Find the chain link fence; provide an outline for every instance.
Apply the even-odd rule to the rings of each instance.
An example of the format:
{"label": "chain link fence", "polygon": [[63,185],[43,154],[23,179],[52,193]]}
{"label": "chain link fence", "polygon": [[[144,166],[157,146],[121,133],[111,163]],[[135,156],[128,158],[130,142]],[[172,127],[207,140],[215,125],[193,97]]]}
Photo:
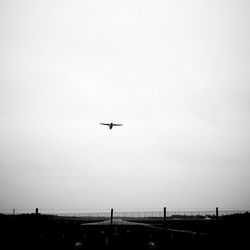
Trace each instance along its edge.
{"label": "chain link fence", "polygon": [[[149,243],[154,243],[157,249],[177,249],[176,244],[183,244],[180,250],[190,244],[190,249],[194,241],[202,245],[199,248],[203,249],[210,239],[213,246],[215,239],[223,243],[229,239],[234,239],[237,243],[244,238],[247,244],[248,237],[250,216],[249,215],[250,210],[246,209],[172,209],[164,207],[159,209],[55,209],[34,208],[32,209],[0,209],[0,215],[2,243],[3,246],[9,244],[9,249],[17,249],[21,248],[30,249],[60,249],[64,250],[87,249],[153,249]],[[233,218],[222,216],[234,215]],[[237,216],[241,214],[244,216]]]}
{"label": "chain link fence", "polygon": [[[160,209],[149,210],[139,209],[113,209],[113,218],[162,218],[166,217],[166,219],[189,218],[206,218],[215,217],[216,215],[217,208],[211,209],[171,209],[164,208]],[[32,209],[0,209],[0,214],[5,215],[10,215],[33,214],[40,214],[44,215],[53,216],[67,217],[72,219],[83,218],[92,218],[101,219],[110,218],[111,214],[111,209],[102,209],[98,210],[92,209],[42,209],[34,208]],[[234,214],[240,214],[250,212],[250,209],[218,209],[218,216],[224,216]]]}

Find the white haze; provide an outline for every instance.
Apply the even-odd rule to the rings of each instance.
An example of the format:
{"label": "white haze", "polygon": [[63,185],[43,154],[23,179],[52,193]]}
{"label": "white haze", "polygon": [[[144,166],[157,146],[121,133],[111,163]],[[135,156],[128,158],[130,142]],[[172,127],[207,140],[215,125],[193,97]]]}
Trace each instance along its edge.
{"label": "white haze", "polygon": [[[95,209],[112,208],[157,208],[165,206],[183,208],[250,208],[250,176],[250,83],[250,2],[242,0],[172,1],[111,0],[59,1],[6,0],[0,2],[0,203],[1,208],[91,208]],[[114,127],[111,131],[99,122],[114,122],[123,123],[123,127]]]}

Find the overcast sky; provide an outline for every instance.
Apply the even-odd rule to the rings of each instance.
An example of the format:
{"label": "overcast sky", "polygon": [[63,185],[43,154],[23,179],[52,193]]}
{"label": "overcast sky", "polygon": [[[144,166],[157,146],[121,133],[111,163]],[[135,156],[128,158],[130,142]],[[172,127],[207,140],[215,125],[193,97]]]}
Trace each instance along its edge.
{"label": "overcast sky", "polygon": [[[246,0],[172,0],[128,0],[124,1],[112,0],[42,0],[1,0],[0,5],[0,197],[1,208],[91,208],[95,209],[112,208],[160,208],[165,206],[173,208],[250,208],[250,176],[250,2]],[[100,121],[123,123],[123,127],[115,127],[110,131],[108,127],[99,125]]]}

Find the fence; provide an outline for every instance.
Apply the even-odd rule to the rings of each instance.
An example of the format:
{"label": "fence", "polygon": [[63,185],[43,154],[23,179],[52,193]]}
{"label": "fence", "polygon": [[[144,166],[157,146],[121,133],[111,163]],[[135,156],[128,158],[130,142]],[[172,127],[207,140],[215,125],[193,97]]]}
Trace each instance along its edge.
{"label": "fence", "polygon": [[213,209],[192,210],[190,209],[167,209],[165,206],[164,208],[151,210],[135,209],[131,210],[127,209],[107,209],[103,210],[85,209],[37,209],[39,208],[31,209],[0,209],[0,214],[10,215],[31,214],[38,214],[60,216],[65,216],[75,218],[85,217],[86,218],[110,218],[112,212],[112,218],[162,218],[166,219],[186,217],[191,218],[207,218],[216,217],[234,214],[240,214],[250,212],[250,209],[220,209],[217,207]]}
{"label": "fence", "polygon": [[[201,244],[199,248],[203,249],[211,238],[211,245],[210,249],[214,247],[214,240],[223,243],[223,248],[225,242],[232,238],[236,242],[247,242],[248,238],[250,215],[249,217],[249,210],[218,209],[220,208],[198,210],[184,209],[169,209],[165,207],[161,209],[153,209],[147,210],[139,209],[135,210],[121,209],[92,210],[86,209],[20,209],[0,209],[1,234],[3,241],[2,245],[13,244],[12,249],[22,248],[29,249],[60,249],[64,250],[87,249],[145,249],[146,244],[153,241],[158,247],[156,249],[178,249],[175,244],[182,244],[182,248],[187,247],[187,244],[192,247],[194,243]],[[236,214],[237,219],[224,216]],[[82,248],[75,248],[81,244]],[[237,216],[241,214],[244,216]]]}

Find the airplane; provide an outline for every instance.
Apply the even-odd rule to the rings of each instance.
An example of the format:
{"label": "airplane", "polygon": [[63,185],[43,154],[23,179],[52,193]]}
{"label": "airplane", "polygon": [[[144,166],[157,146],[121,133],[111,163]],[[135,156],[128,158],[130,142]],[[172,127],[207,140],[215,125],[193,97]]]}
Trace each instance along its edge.
{"label": "airplane", "polygon": [[117,124],[110,122],[112,123],[100,123],[101,125],[105,125],[109,126],[109,129],[112,129],[114,125],[115,126],[123,126],[123,124]]}

